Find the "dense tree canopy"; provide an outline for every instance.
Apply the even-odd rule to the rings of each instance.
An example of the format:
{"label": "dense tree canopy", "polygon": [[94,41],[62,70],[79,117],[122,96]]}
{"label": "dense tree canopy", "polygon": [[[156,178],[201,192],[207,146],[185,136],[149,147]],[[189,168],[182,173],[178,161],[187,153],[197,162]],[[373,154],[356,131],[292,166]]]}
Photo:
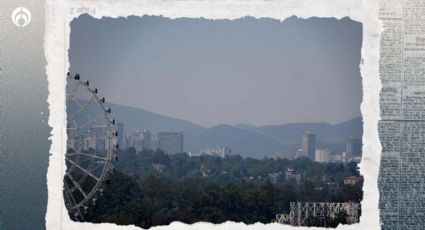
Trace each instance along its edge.
{"label": "dense tree canopy", "polygon": [[[362,185],[343,185],[343,178],[352,175],[358,175],[357,166],[354,162],[346,165],[335,163],[317,163],[304,158],[291,161],[284,159],[266,159],[260,160],[235,156],[223,158],[210,156],[190,157],[185,154],[176,154],[170,155],[154,151],[136,152],[133,148],[119,153],[119,161],[114,164],[116,172],[111,174],[103,195],[97,198],[96,205],[91,204],[85,219],[92,222],[111,222],[124,225],[133,224],[146,228],[158,225],[166,225],[174,221],[189,223],[204,221],[215,223],[220,223],[228,220],[250,224],[257,222],[268,223],[272,221],[277,213],[289,213],[289,203],[297,201],[324,201],[333,202],[360,201],[362,197]],[[302,180],[281,180],[272,182],[268,175],[273,173],[284,172],[288,167],[302,175]]]}

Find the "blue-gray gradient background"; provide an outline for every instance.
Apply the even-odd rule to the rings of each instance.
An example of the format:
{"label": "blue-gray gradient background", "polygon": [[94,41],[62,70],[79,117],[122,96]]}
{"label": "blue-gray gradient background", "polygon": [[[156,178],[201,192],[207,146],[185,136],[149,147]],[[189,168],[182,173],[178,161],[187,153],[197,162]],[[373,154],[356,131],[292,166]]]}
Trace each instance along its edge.
{"label": "blue-gray gradient background", "polygon": [[361,115],[359,106],[362,100],[362,90],[359,66],[361,57],[362,33],[362,24],[346,18],[339,20],[332,18],[311,18],[306,20],[294,17],[281,21],[267,18],[257,19],[250,17],[233,20],[215,20],[182,18],[174,20],[155,16],[95,19],[87,15],[83,15],[71,22],[71,41],[69,53],[71,68],[71,72],[80,73],[83,79],[89,79],[110,102],[140,108],[163,115],[190,121],[205,127],[210,127],[220,124],[234,125],[241,123],[256,125],[282,124],[296,122],[328,122],[333,124],[345,121]]}
{"label": "blue-gray gradient background", "polygon": [[[233,124],[240,113],[253,112],[246,107],[236,107],[232,114],[223,120],[218,120],[219,115],[203,107],[197,109],[212,112],[211,116],[185,113],[187,108],[183,107],[173,114],[171,110],[159,110],[173,104],[163,104],[166,99],[151,94],[149,90],[150,79],[155,86],[161,83],[168,89],[179,80],[191,77],[187,82],[190,92],[182,92],[184,96],[198,95],[201,90],[190,85],[193,77],[204,76],[199,81],[207,80],[203,89],[212,92],[215,87],[225,85],[219,77],[226,71],[230,86],[248,76],[252,82],[243,80],[240,96],[237,91],[230,96],[244,101],[246,96],[257,106],[265,99],[264,95],[291,97],[292,104],[284,104],[285,111],[300,109],[304,106],[315,106],[302,97],[298,99],[299,93],[281,83],[280,77],[288,76],[294,84],[305,86],[304,94],[311,98],[318,94],[328,95],[328,90],[315,91],[312,87],[326,85],[333,88],[344,99],[324,97],[331,99],[323,114],[319,108],[315,117],[288,117],[284,120],[271,116],[261,116],[255,113],[237,121],[256,124],[283,123],[299,120],[329,119],[331,123],[359,115],[359,107],[354,108],[347,113],[339,112],[347,110],[337,100],[346,101],[347,97],[357,106],[361,100],[359,69],[361,38],[361,25],[348,19],[318,19],[300,20],[293,18],[282,23],[268,19],[255,20],[250,18],[233,21],[221,20],[217,21],[181,19],[173,21],[163,18],[152,18],[104,19],[99,21],[84,16],[73,22],[71,61],[73,70],[87,76],[99,76],[93,84],[102,89],[102,93],[109,92],[108,98],[113,98],[113,102],[132,105],[175,117],[187,119],[206,126],[220,122]],[[1,82],[0,87],[0,132],[1,136],[0,153],[1,184],[0,189],[0,229],[44,229],[47,200],[46,174],[48,165],[50,128],[47,123],[48,117],[46,63],[43,49],[45,17],[44,1],[23,0],[17,1],[0,1]],[[24,6],[32,12],[32,21],[27,27],[19,28],[10,21],[10,15],[17,6]],[[262,85],[257,76],[274,76],[271,80],[281,84],[272,90],[276,94],[270,94],[269,85]],[[237,99],[221,105],[214,110],[238,106]],[[135,77],[151,77],[137,84],[131,81]],[[225,87],[222,97],[228,97],[232,90]],[[324,66],[334,69],[321,72],[316,72]],[[309,63],[310,69],[298,65],[302,62]],[[102,77],[107,77],[115,81],[103,81]],[[83,63],[88,58],[93,58],[90,63]],[[300,80],[310,78],[309,84]],[[251,86],[258,91],[249,91]],[[219,96],[222,90],[215,90]],[[190,101],[193,107],[197,101]],[[326,112],[335,116],[327,117]],[[175,106],[185,106],[182,102]],[[162,104],[157,109],[155,104]],[[268,57],[272,53],[276,56]]]}
{"label": "blue-gray gradient background", "polygon": [[[0,158],[0,167],[1,173],[0,180],[0,229],[32,229],[36,230],[45,228],[45,216],[47,201],[47,190],[46,177],[50,142],[48,138],[50,134],[50,129],[48,125],[48,108],[47,99],[48,91],[45,70],[46,62],[43,49],[45,26],[45,10],[44,1],[24,0],[15,1],[7,0],[0,0],[0,65],[1,69],[0,90]],[[11,20],[12,11],[19,6],[23,6],[31,11],[32,19],[29,25],[25,27],[16,27]]]}

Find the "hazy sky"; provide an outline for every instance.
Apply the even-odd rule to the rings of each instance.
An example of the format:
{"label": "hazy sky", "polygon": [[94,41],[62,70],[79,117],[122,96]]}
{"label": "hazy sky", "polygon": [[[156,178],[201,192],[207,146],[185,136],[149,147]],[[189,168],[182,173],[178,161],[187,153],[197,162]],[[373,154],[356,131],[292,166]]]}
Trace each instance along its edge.
{"label": "hazy sky", "polygon": [[223,123],[228,124],[246,123],[255,125],[282,124],[293,122],[325,122],[336,123],[360,116],[360,105],[362,98],[361,80],[359,67],[362,36],[362,25],[347,18],[341,20],[312,18],[306,20],[293,17],[282,22],[276,20],[247,18],[235,20],[178,19],[174,20],[161,17],[132,17],[115,19],[107,18],[99,20],[83,15],[71,23],[71,33],[70,60],[72,73],[79,72],[83,79],[88,79],[108,101],[140,108],[163,115],[184,119],[208,127]]}

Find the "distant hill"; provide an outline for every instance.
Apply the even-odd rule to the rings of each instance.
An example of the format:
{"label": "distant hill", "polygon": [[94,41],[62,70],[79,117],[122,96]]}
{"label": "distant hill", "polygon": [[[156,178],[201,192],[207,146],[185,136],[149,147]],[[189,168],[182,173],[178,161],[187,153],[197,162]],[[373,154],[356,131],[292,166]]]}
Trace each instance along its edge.
{"label": "distant hill", "polygon": [[232,149],[232,153],[241,155],[245,157],[262,158],[270,155],[281,150],[282,146],[279,142],[260,133],[242,129],[233,126],[227,125],[218,125],[209,129],[208,129],[201,135],[197,146],[193,146],[194,149],[198,149],[207,146],[227,146]]}
{"label": "distant hill", "polygon": [[348,138],[353,137],[361,137],[363,132],[362,125],[362,119],[358,117],[345,122],[334,125],[327,123],[296,123],[281,125],[272,125],[256,127],[254,126],[241,126],[244,127],[248,127],[248,130],[255,131],[269,137],[277,140],[281,140],[283,144],[291,143],[295,141],[299,141],[305,130],[309,129],[314,130],[318,139],[319,140],[331,143],[336,143],[345,142]]}
{"label": "distant hill", "polygon": [[344,150],[347,139],[351,137],[361,138],[363,132],[361,118],[355,118],[345,122],[334,125],[326,123],[296,123],[279,125],[256,126],[248,124],[242,124],[234,126],[221,124],[211,128],[205,128],[188,121],[173,118],[153,113],[142,109],[110,103],[106,104],[113,110],[111,115],[124,124],[124,129],[126,133],[133,132],[139,130],[149,130],[156,134],[159,131],[179,130],[184,132],[184,151],[197,153],[203,147],[227,146],[231,148],[233,153],[241,155],[245,157],[262,158],[268,156],[272,156],[292,158],[301,145],[301,139],[304,131],[310,129],[315,131],[317,140],[315,145],[319,148],[329,148],[338,153]]}
{"label": "distant hill", "polygon": [[281,125],[270,125],[257,127],[255,126],[245,124],[237,125],[237,127],[264,135],[269,138],[279,142],[282,146],[280,150],[270,155],[277,157],[293,158],[300,147],[302,136],[305,130],[310,129],[315,131],[316,135],[316,148],[329,148],[335,153],[339,153],[345,150],[345,146],[347,139],[353,137],[362,139],[363,131],[363,123],[361,118],[357,117],[348,121],[334,125],[327,123],[296,123]]}
{"label": "distant hill", "polygon": [[107,103],[112,111],[112,115],[120,122],[124,124],[124,129],[126,133],[130,133],[136,131],[149,130],[154,133],[157,133],[159,131],[183,131],[184,135],[184,151],[189,151],[196,152],[200,150],[195,146],[199,146],[200,140],[201,135],[207,130],[203,127],[187,121],[164,116],[141,109],[132,107],[125,106],[109,103]]}

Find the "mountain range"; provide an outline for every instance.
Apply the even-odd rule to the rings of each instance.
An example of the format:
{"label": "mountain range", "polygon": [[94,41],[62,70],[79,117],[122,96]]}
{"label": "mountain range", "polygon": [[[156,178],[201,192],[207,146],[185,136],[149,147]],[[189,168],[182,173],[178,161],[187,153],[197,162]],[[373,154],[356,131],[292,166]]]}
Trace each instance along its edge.
{"label": "mountain range", "polygon": [[300,148],[302,136],[306,129],[313,130],[316,134],[316,148],[329,148],[335,153],[339,153],[345,150],[345,145],[347,140],[352,137],[361,139],[363,131],[362,126],[362,119],[359,117],[334,125],[327,123],[295,123],[280,125],[274,125],[256,126],[248,124],[230,125],[220,124],[210,128],[206,128],[185,120],[172,118],[141,109],[110,103],[106,103],[112,109],[112,114],[117,121],[124,124],[124,133],[129,133],[140,130],[149,130],[155,134],[159,131],[183,131],[184,137],[184,151],[196,153],[204,147],[226,146],[231,148],[233,154],[239,154],[244,157],[260,158],[269,157],[293,158],[298,149]]}

